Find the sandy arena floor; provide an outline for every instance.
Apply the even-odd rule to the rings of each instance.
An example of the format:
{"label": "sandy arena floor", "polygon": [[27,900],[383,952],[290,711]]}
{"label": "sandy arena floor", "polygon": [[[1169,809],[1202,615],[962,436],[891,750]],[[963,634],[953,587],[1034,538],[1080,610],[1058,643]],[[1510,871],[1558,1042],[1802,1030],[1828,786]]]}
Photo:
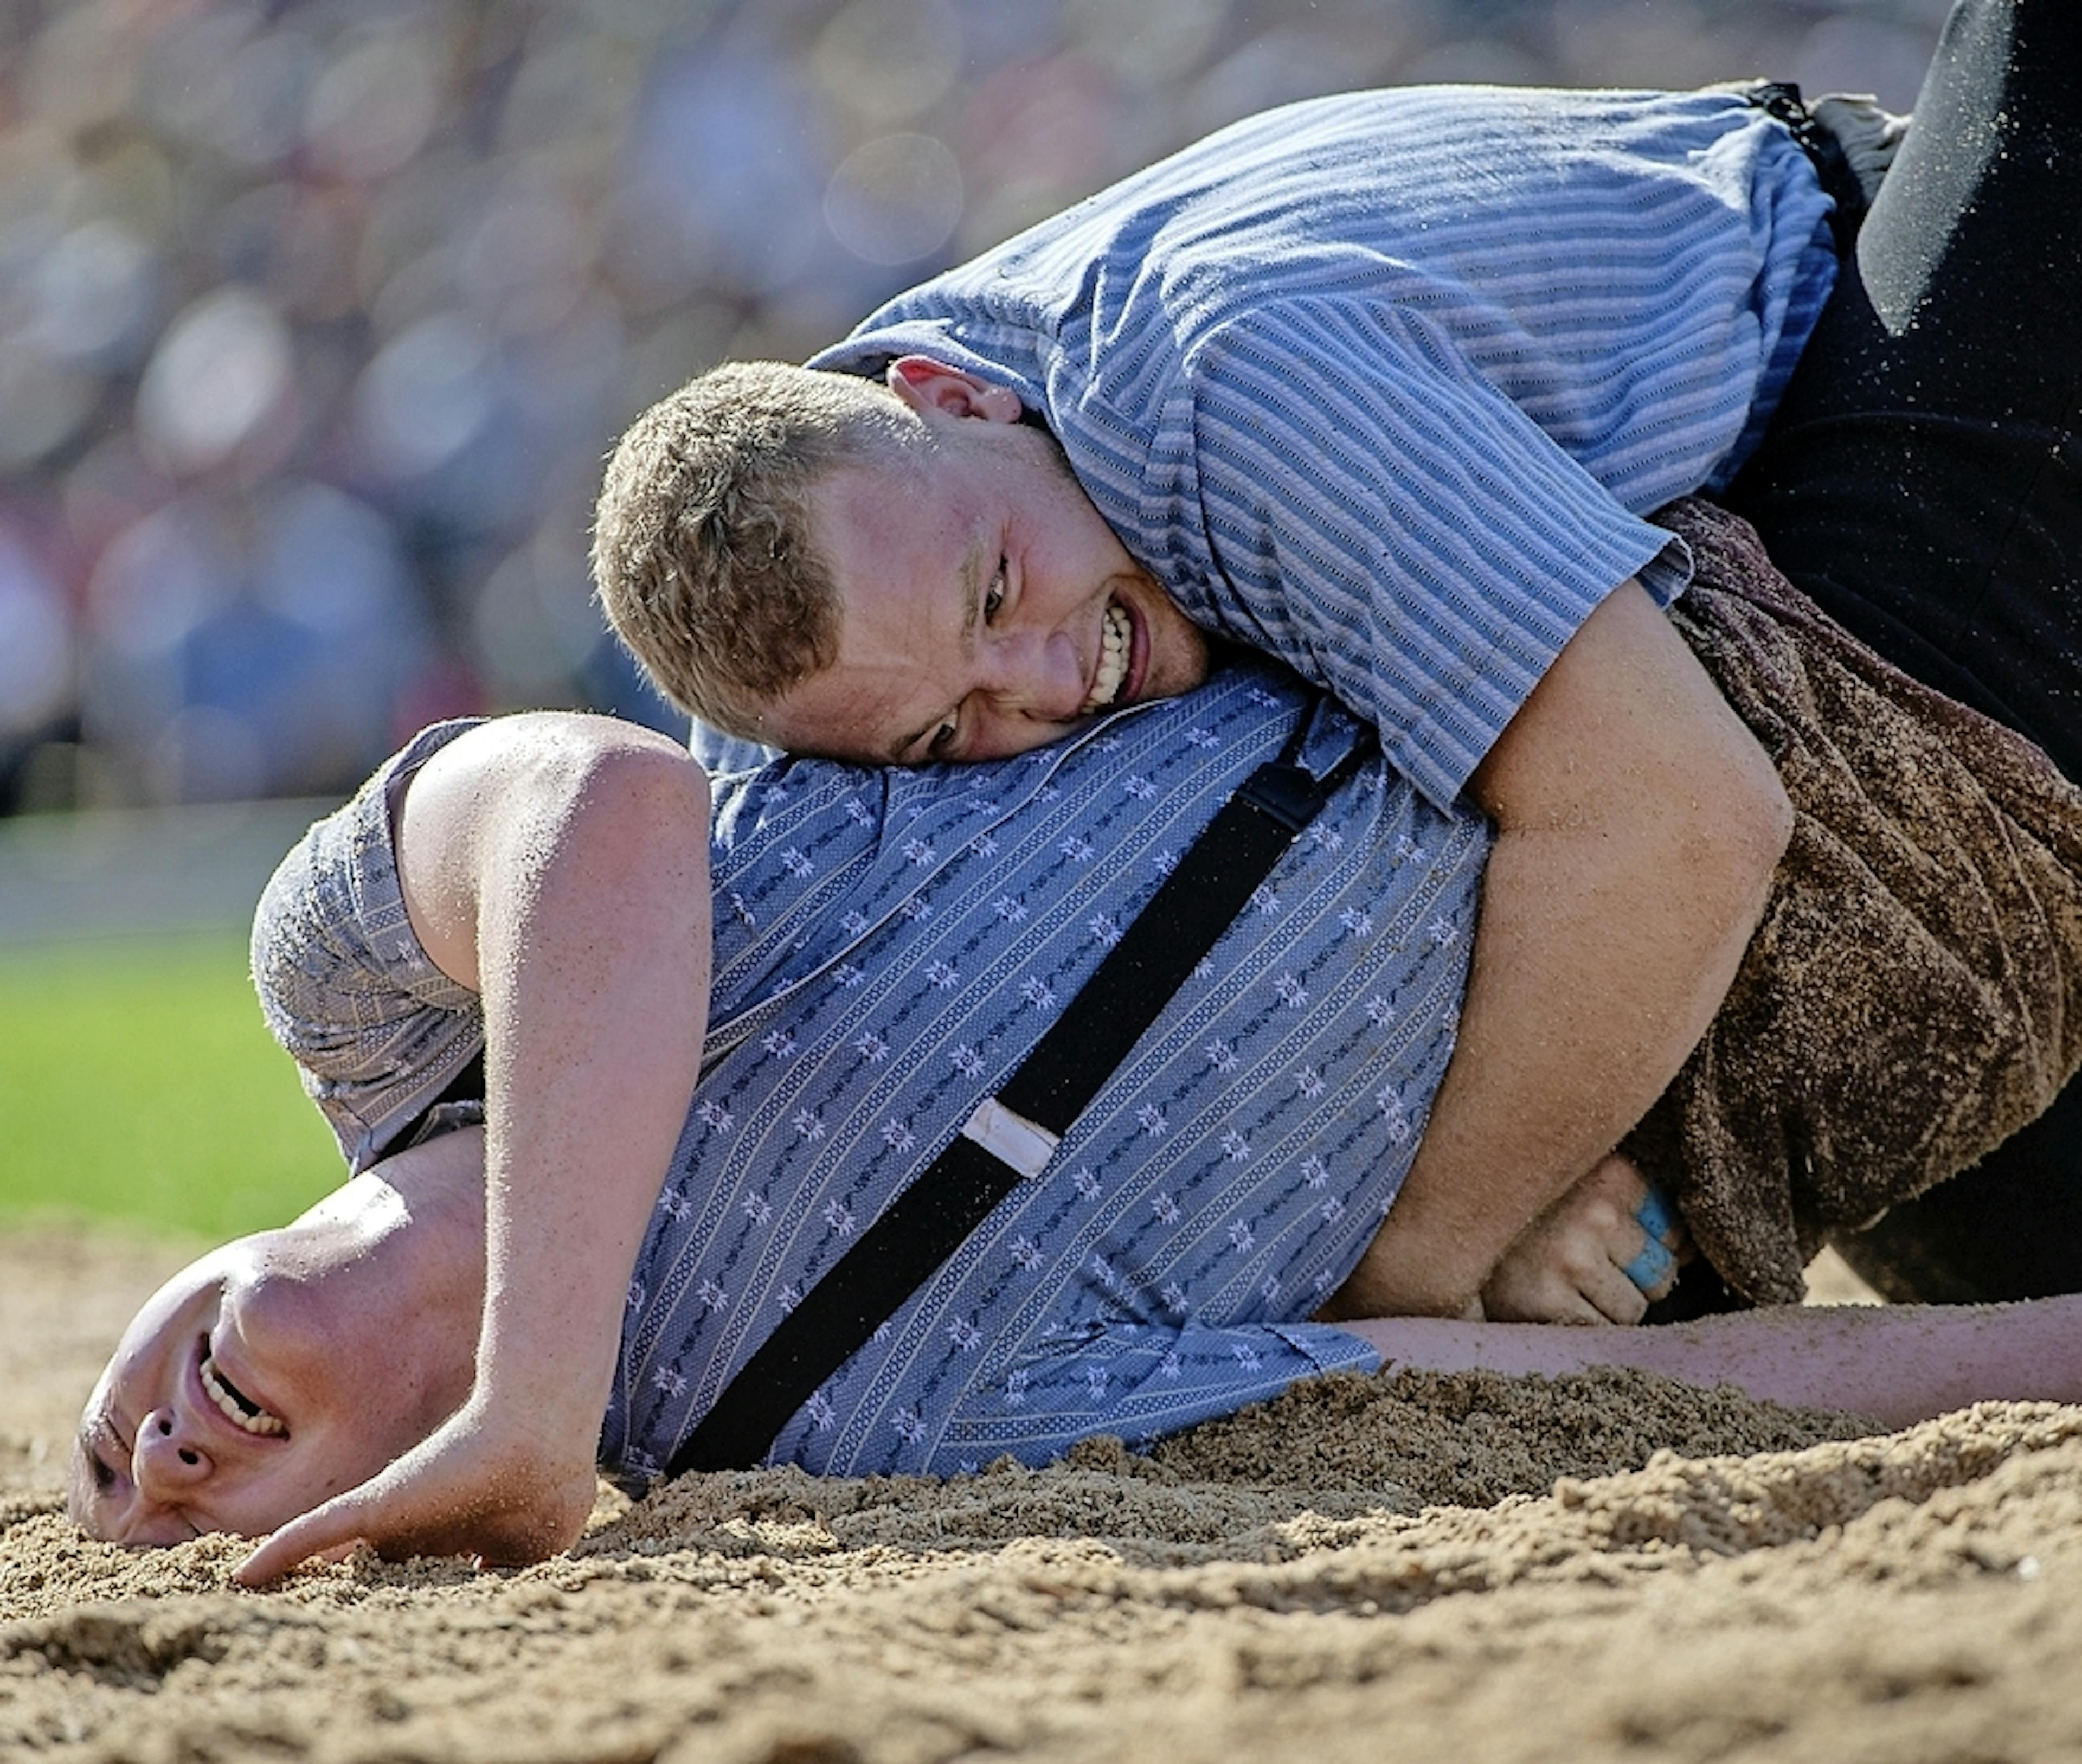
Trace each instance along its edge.
{"label": "sandy arena floor", "polygon": [[1991,1405],[1895,1435],[1628,1375],[1519,1385],[1477,1378],[1331,1381],[1137,1461],[1097,1445],[1052,1472],[998,1471],[959,1482],[824,1483],[783,1472],[698,1477],[634,1509],[609,1499],[573,1554],[527,1572],[478,1576],[446,1562],[314,1569],[263,1595],[227,1588],[237,1545],[213,1540],[137,1556],[81,1539],[64,1521],[57,1489],[75,1410],[129,1308],[180,1256],[162,1247],[50,1234],[0,1238],[0,1753],[169,1764],[236,1760],[919,1761],[996,1757],[1056,1760],[1630,1760],[1995,1761],[2082,1757],[2082,1409]]}

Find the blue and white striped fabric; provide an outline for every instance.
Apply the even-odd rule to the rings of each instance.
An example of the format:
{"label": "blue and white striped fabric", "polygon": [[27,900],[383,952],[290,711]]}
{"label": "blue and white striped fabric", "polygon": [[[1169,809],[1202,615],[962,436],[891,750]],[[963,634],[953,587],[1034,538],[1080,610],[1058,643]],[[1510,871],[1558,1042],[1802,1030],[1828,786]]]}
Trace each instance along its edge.
{"label": "blue and white striped fabric", "polygon": [[874,373],[898,353],[929,352],[1017,390],[1062,441],[1074,471],[1128,547],[1199,622],[1281,658],[1377,724],[1395,763],[1435,805],[1448,805],[1566,640],[1615,584],[1636,574],[1667,604],[1688,576],[1682,546],[1637,517],[1679,495],[1724,484],[1759,437],[1834,280],[1829,199],[1786,129],[1734,93],[1582,92],[1458,87],[1349,95],[1286,108],[1241,122],[891,302],[813,365]]}
{"label": "blue and white striped fabric", "polygon": [[[1097,1431],[1142,1441],[1275,1393],[1300,1375],[1377,1363],[1364,1343],[1307,1319],[1357,1261],[1402,1182],[1453,1044],[1489,830],[1477,816],[1432,811],[1376,755],[1330,804],[1054,1154],[783,1429],[773,1458],[828,1472],[953,1471],[1009,1454],[1039,1463]],[[601,1454],[634,1488],[655,1471],[781,1318],[1017,1066],[1237,783],[1281,748],[1309,696],[1288,676],[1255,667],[1226,672],[1194,695],[1127,711],[1071,742],[988,766],[889,771],[796,762],[720,783],[713,860],[718,927],[709,1064],[639,1264]],[[1356,725],[1326,709],[1306,758],[1319,772],[1353,744]]]}

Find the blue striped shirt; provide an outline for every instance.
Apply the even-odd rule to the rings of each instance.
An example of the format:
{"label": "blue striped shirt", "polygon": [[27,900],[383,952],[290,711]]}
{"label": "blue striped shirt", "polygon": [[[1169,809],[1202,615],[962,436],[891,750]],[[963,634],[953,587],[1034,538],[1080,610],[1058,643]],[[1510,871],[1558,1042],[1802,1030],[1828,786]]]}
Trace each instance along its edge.
{"label": "blue striped shirt", "polygon": [[930,353],[1017,390],[1061,440],[1074,472],[1132,552],[1199,623],[1279,657],[1378,724],[1394,762],[1437,806],[1448,804],[1570,635],[1618,582],[1636,575],[1667,605],[1689,574],[1682,545],[1639,517],[1680,494],[1724,484],[1759,437],[1834,280],[1828,198],[1786,129],[1734,93],[1570,92],[1460,86],[1347,95],[1274,110],[1221,132],[890,302],[813,365],[871,373],[900,352]]}
{"label": "blue striped shirt", "polygon": [[[772,1459],[836,1473],[959,1471],[1009,1454],[1038,1464],[1094,1432],[1142,1441],[1276,1393],[1300,1376],[1378,1363],[1359,1338],[1307,1319],[1358,1261],[1403,1182],[1453,1045],[1490,831],[1478,815],[1431,808],[1372,749],[1055,1150],[783,1429]],[[1356,724],[1279,671],[1232,668],[1192,695],[1130,709],[1063,744],[990,765],[895,771],[790,761],[717,783],[711,850],[715,955],[709,1036],[694,1100],[634,1271],[600,1462],[632,1489],[647,1483],[780,1319],[1015,1070],[1235,786],[1313,715],[1304,762],[1321,774],[1363,738]],[[411,934],[390,856],[389,803],[412,769],[467,724],[449,724],[421,736],[284,862],[255,920],[255,973],[267,1013],[358,1168],[379,1154],[483,1043],[477,998],[440,976]]]}

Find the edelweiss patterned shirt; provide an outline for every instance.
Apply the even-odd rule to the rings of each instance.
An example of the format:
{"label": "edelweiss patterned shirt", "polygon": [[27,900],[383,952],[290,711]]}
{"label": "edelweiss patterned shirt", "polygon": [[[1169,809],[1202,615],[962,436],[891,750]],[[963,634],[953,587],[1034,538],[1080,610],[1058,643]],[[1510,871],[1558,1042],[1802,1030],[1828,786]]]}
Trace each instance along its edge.
{"label": "edelweiss patterned shirt", "polygon": [[1395,765],[1438,806],[1447,807],[1565,642],[1616,584],[1633,575],[1667,604],[1688,578],[1683,545],[1638,517],[1680,495],[1726,483],[1760,436],[1835,278],[1829,199],[1786,129],[1735,93],[1584,92],[1453,86],[1342,95],[1250,117],[892,301],[812,365],[873,374],[903,352],[929,353],[1015,390],[1062,442],[1074,473],[1130,551],[1196,622],[1283,660],[1377,725]]}
{"label": "edelweiss patterned shirt", "polygon": [[[1365,1343],[1308,1319],[1370,1243],[1406,1175],[1453,1044],[1489,832],[1479,817],[1431,809],[1368,745],[1366,756],[1054,1152],[785,1426],[769,1458],[823,1472],[957,1471],[1008,1454],[1038,1464],[1096,1432],[1142,1441],[1274,1394],[1301,1375],[1378,1363]],[[717,783],[711,856],[716,946],[710,1029],[694,1103],[637,1262],[600,1460],[630,1488],[644,1486],[778,1321],[1015,1069],[1235,786],[1310,717],[1304,762],[1321,775],[1365,738],[1354,722],[1276,669],[1231,669],[1192,695],[1132,708],[1060,745],[989,765],[898,771],[788,761]],[[263,905],[255,963],[272,1023],[298,1057],[344,1143],[381,1146],[479,1042],[474,1001],[432,985],[389,876],[378,804],[457,726],[424,736],[291,857]],[[351,914],[374,933],[293,931]]]}

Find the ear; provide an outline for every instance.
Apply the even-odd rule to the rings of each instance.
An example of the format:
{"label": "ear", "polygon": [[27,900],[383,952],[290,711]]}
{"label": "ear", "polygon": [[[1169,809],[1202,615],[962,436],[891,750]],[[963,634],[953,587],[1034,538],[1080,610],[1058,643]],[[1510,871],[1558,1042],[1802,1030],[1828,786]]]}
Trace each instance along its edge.
{"label": "ear", "polygon": [[895,395],[920,416],[934,412],[957,418],[974,418],[1002,424],[1018,421],[1024,408],[1018,395],[1009,387],[990,382],[930,357],[908,354],[892,362],[886,373],[887,385]]}

